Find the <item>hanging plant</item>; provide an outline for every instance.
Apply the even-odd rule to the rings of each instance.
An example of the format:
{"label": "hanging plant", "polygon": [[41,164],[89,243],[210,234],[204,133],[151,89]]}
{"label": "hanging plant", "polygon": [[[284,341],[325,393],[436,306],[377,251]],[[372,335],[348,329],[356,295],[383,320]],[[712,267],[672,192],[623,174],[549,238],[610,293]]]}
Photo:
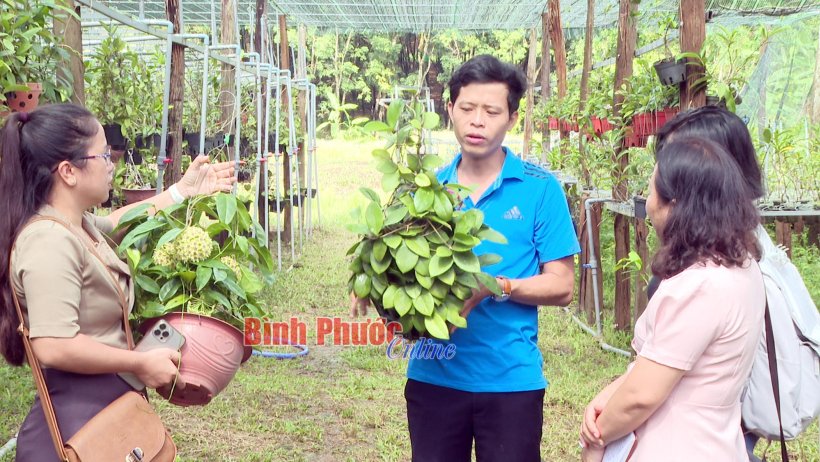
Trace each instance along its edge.
{"label": "hanging plant", "polygon": [[439,115],[424,111],[421,102],[396,100],[391,103],[387,112],[387,123],[375,121],[366,124],[365,130],[381,134],[386,139],[386,147],[372,151],[377,170],[383,174],[382,185],[389,197],[383,204],[377,192],[367,188],[360,189],[369,202],[351,229],[362,237],[347,253],[352,256],[349,290],[361,299],[369,299],[380,314],[388,320],[401,322],[404,336],[411,339],[423,335],[447,340],[452,327],[467,328],[467,321],[460,314],[466,300],[483,284],[493,293],[501,294],[495,278],[481,271],[481,267],[497,263],[501,258],[493,253],[476,256],[473,249],[484,240],[505,244],[506,239],[483,223],[483,213],[477,209],[459,211],[463,199],[470,192],[461,185],[440,183],[433,170],[441,164],[441,158],[424,152],[424,133],[439,126]]}

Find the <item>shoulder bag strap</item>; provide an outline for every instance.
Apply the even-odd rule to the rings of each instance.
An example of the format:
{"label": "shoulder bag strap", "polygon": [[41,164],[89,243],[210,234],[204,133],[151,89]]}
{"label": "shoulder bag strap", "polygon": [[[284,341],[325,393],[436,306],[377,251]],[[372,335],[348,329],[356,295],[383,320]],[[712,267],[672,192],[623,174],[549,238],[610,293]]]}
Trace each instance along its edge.
{"label": "shoulder bag strap", "polygon": [[765,329],[767,352],[770,375],[779,425],[781,449],[781,458],[783,462],[789,461],[782,424],[780,396],[778,371],[776,355],[776,350],[772,325],[768,303],[767,301],[764,315],[765,323]]}
{"label": "shoulder bag strap", "polygon": [[[9,259],[9,277],[10,289],[20,323],[18,329],[22,337],[26,356],[31,369],[45,415],[45,419],[57,454],[61,461],[68,461],[68,456],[65,450],[61,433],[58,426],[54,408],[40,364],[33,351],[29,334],[29,330],[25,325],[23,313],[15,290],[12,283],[12,261],[10,252]],[[84,245],[106,268],[112,278],[123,308],[123,324],[129,349],[133,349],[133,338],[128,321],[128,305],[127,300],[120,286],[118,278],[107,267],[98,252],[93,247],[86,244],[84,239],[66,222],[52,217],[38,217],[30,220],[28,224],[38,221],[54,221],[69,229]]]}

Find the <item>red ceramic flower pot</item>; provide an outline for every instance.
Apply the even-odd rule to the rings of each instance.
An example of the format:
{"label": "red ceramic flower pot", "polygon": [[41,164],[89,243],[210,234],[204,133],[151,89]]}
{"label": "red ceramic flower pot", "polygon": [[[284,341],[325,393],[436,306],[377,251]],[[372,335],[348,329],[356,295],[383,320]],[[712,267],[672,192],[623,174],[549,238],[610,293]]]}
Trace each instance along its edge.
{"label": "red ceramic flower pot", "polygon": [[558,130],[559,128],[559,122],[557,118],[555,117],[549,117],[548,122],[548,128],[551,130]]}
{"label": "red ceramic flower pot", "polygon": [[632,120],[633,134],[640,136],[646,136],[653,135],[657,129],[657,122],[655,113],[640,113],[633,116]]}
{"label": "red ceramic flower pot", "polygon": [[126,204],[133,204],[150,198],[156,196],[156,189],[123,189],[122,192],[123,192],[124,200]]}
{"label": "red ceramic flower pot", "polygon": [[39,83],[28,83],[26,85],[29,87],[29,91],[21,91],[11,92],[6,95],[6,104],[12,112],[29,112],[34,110],[38,106],[40,96],[42,92],[42,85]]}
{"label": "red ceramic flower pot", "polygon": [[186,384],[184,389],[175,389],[172,394],[170,389],[158,389],[158,393],[174,404],[182,406],[203,405],[209,402],[225,388],[235,375],[241,364],[251,356],[252,349],[244,344],[244,337],[241,331],[229,324],[216,318],[190,313],[169,313],[162,317],[185,337],[185,343],[181,350],[180,377]]}

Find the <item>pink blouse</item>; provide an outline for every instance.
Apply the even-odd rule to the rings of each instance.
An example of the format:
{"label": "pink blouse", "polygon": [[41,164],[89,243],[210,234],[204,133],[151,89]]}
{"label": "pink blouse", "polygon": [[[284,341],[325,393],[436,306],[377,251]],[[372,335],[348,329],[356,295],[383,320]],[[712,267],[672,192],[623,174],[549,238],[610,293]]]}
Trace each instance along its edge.
{"label": "pink blouse", "polygon": [[727,268],[710,263],[696,264],[671,278],[664,280],[636,324],[632,345],[638,355],[658,363],[686,372],[666,400],[636,432],[638,440],[630,462],[665,461],[747,461],[740,423],[740,397],[750,372],[754,352],[762,333],[765,301],[763,280],[757,262],[750,261],[743,267]]}

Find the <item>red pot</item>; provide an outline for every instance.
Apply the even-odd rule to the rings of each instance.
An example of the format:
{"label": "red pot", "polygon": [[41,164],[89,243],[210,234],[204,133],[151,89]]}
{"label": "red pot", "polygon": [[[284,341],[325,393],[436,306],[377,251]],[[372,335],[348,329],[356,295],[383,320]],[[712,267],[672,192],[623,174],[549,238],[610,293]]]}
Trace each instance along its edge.
{"label": "red pot", "polygon": [[679,108],[669,107],[671,108],[666,108],[656,113],[656,124],[657,130],[660,130],[667,122],[675,117],[679,113]]}
{"label": "red pot", "polygon": [[558,130],[559,128],[559,122],[557,118],[555,117],[549,117],[548,122],[548,128],[551,130]]}
{"label": "red pot", "polygon": [[167,314],[162,317],[185,337],[185,343],[181,350],[180,377],[186,384],[185,389],[174,389],[172,395],[170,389],[158,389],[158,393],[174,404],[182,406],[203,405],[209,402],[226,387],[235,375],[241,364],[251,356],[252,349],[244,344],[244,337],[241,331],[229,324],[216,318],[196,314],[175,312]]}
{"label": "red pot", "polygon": [[6,100],[5,104],[9,107],[12,112],[31,112],[38,106],[40,96],[42,92],[42,85],[38,83],[29,83],[25,84],[29,87],[29,91],[21,91],[11,92],[6,95]]}
{"label": "red pot", "polygon": [[653,113],[645,113],[635,114],[632,119],[632,124],[634,135],[645,136],[653,135],[657,129],[657,120],[656,113],[652,112]]}
{"label": "red pot", "polygon": [[156,189],[122,189],[123,194],[124,198],[125,204],[133,204],[150,198],[156,196]]}

